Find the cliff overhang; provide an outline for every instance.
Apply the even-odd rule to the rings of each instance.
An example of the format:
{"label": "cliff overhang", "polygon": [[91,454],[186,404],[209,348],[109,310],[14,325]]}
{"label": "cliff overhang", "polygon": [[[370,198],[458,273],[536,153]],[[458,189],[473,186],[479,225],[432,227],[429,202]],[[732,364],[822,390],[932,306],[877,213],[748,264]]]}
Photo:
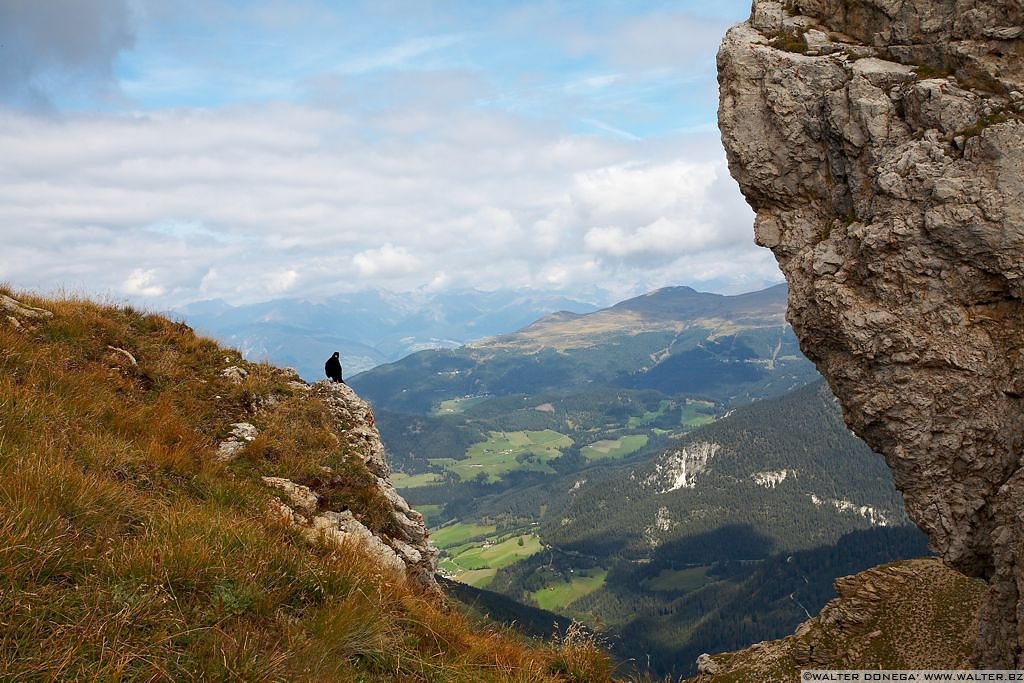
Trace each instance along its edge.
{"label": "cliff overhang", "polygon": [[720,125],[731,171],[756,214],[755,233],[758,243],[773,250],[789,283],[789,318],[805,352],[827,378],[852,429],[886,457],[910,514],[949,566],[990,582],[974,656],[977,665],[1007,668],[1024,667],[1024,518],[1024,469],[1024,110],[1024,8],[1019,1],[917,0],[754,0],[751,20],[728,31],[719,53]]}

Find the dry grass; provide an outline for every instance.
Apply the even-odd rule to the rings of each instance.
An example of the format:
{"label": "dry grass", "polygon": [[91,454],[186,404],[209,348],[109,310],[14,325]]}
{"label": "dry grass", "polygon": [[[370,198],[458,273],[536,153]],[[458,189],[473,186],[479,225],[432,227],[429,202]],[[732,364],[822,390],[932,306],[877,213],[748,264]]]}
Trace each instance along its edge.
{"label": "dry grass", "polygon": [[[368,485],[370,476],[318,401],[289,388],[287,372],[242,361],[239,354],[193,334],[186,326],[124,307],[100,306],[80,299],[42,300],[0,288],[0,292],[54,312],[53,319],[23,320],[19,329],[0,316],[0,617],[0,678],[7,680],[87,680],[586,681],[611,680],[610,659],[579,633],[553,644],[527,642],[496,626],[471,623],[405,583],[386,579],[378,566],[355,550],[311,546],[264,514],[271,494],[259,481],[262,474],[312,482],[325,464],[343,475],[328,495],[327,505],[346,504],[372,529],[385,531],[390,520],[385,502]],[[252,421],[261,433],[232,464],[217,463],[211,455],[231,422]],[[242,384],[232,384],[218,374],[227,365],[244,366],[250,374]],[[111,347],[128,351],[138,364]]]}

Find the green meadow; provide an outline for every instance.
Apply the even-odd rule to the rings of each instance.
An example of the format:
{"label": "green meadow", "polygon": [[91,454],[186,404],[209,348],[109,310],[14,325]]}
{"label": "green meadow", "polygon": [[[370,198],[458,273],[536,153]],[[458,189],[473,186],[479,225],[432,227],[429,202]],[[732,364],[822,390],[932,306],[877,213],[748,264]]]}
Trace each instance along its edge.
{"label": "green meadow", "polygon": [[685,427],[694,427],[706,424],[715,421],[716,417],[714,413],[714,404],[710,402],[688,399],[682,411],[682,422]]}
{"label": "green meadow", "polygon": [[555,473],[547,462],[561,455],[561,449],[571,446],[574,442],[567,436],[549,429],[537,431],[491,432],[489,440],[474,444],[468,449],[466,458],[458,460],[451,458],[433,458],[429,460],[432,465],[441,466],[457,475],[464,480],[474,479],[483,474],[489,482],[497,481],[510,471],[527,470]]}
{"label": "green meadow", "polygon": [[606,570],[591,572],[581,572],[569,581],[560,581],[536,591],[532,594],[538,606],[546,610],[557,612],[575,600],[596,590],[604,584],[607,574]]}
{"label": "green meadow", "polygon": [[668,400],[661,400],[656,411],[647,411],[640,415],[633,415],[628,418],[626,426],[630,429],[635,429],[647,426],[652,422],[663,415],[674,403]]}
{"label": "green meadow", "polygon": [[622,458],[635,452],[646,445],[648,441],[648,435],[627,435],[617,439],[597,441],[581,449],[581,454],[589,461],[606,460]]}
{"label": "green meadow", "polygon": [[444,415],[459,414],[472,407],[487,400],[490,396],[473,396],[471,397],[463,397],[444,400],[440,402],[434,413],[436,415]]}
{"label": "green meadow", "polygon": [[440,481],[441,477],[439,474],[430,472],[413,475],[409,475],[402,472],[392,472],[391,479],[396,489],[409,489],[432,485]]}
{"label": "green meadow", "polygon": [[466,543],[470,539],[485,537],[496,532],[495,525],[482,525],[458,522],[430,532],[431,542],[439,549],[446,549]]}
{"label": "green meadow", "polygon": [[[456,580],[482,589],[491,583],[497,570],[539,552],[543,547],[538,537],[533,533],[510,536],[501,540],[488,539],[460,545],[449,545],[444,552],[438,566]],[[455,536],[456,543],[460,536]],[[431,538],[437,538],[435,533]]]}

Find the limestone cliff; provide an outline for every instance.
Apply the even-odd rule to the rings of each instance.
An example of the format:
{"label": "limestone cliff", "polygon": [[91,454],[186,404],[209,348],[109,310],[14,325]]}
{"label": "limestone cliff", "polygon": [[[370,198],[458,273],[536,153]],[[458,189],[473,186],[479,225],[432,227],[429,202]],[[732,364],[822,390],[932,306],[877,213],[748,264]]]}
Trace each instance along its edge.
{"label": "limestone cliff", "polygon": [[332,487],[341,482],[343,476],[326,466],[322,467],[322,476],[313,478],[309,487],[284,478],[264,477],[262,481],[285,494],[275,504],[273,512],[298,528],[310,539],[321,538],[335,544],[354,543],[379,561],[381,566],[406,576],[418,586],[440,595],[440,591],[435,580],[437,549],[430,543],[422,515],[410,507],[393,486],[382,443],[371,408],[346,384],[321,381],[309,386],[296,379],[292,387],[316,397],[329,411],[337,429],[361,457],[372,478],[369,484],[375,496],[383,502],[387,517],[379,530],[371,530],[345,506],[333,506],[324,503]]}
{"label": "limestone cliff", "polygon": [[728,31],[719,53],[720,125],[731,171],[756,213],[757,242],[773,250],[789,283],[789,317],[804,350],[830,382],[851,427],[886,458],[911,516],[950,566],[990,582],[974,656],[977,665],[1004,668],[1024,667],[1024,522],[1017,512],[1024,507],[1024,204],[1024,5],[1018,0],[754,0],[751,20]]}

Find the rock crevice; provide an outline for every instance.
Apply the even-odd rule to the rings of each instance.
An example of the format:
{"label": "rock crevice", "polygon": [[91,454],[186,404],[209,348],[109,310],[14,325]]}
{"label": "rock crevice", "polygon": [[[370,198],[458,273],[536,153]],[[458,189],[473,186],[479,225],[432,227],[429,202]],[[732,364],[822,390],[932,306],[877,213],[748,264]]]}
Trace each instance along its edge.
{"label": "rock crevice", "polygon": [[1017,515],[1024,502],[1024,201],[1024,8],[1018,0],[791,0],[785,3],[755,0],[751,20],[728,31],[719,53],[720,125],[731,171],[756,213],[756,241],[773,250],[789,283],[789,317],[805,352],[828,379],[852,428],[887,459],[912,519],[928,533],[933,546],[952,567],[990,582],[974,659],[979,666],[1024,667],[1024,607],[1018,599],[1024,586],[1024,521]]}

